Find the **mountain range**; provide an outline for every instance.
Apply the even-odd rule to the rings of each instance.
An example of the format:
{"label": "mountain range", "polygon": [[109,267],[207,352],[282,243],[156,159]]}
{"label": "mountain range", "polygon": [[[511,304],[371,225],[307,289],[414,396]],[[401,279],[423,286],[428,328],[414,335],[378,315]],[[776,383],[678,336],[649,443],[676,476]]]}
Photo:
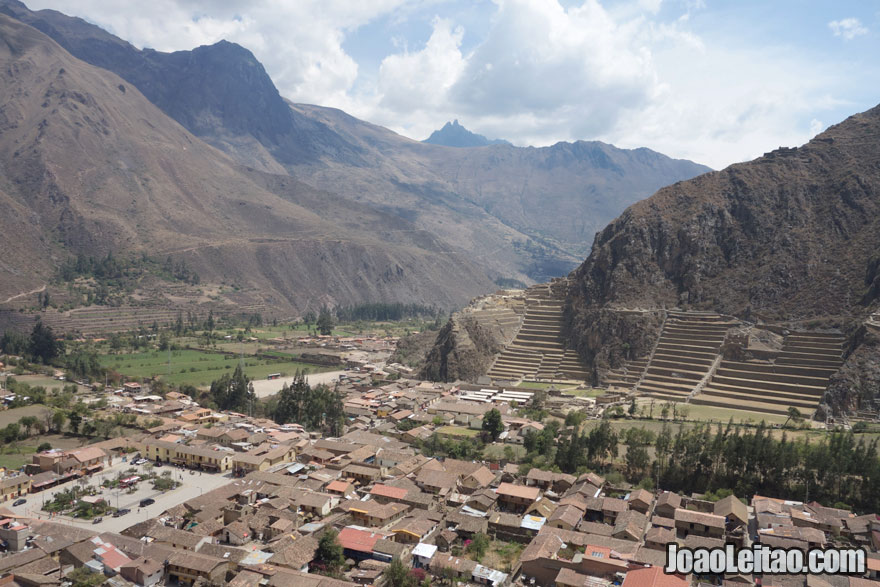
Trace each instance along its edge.
{"label": "mountain range", "polygon": [[[4,57],[8,88],[2,106],[5,112],[30,111],[16,125],[58,134],[41,140],[26,187],[35,199],[18,195],[13,213],[32,216],[39,230],[15,228],[3,262],[12,276],[0,286],[0,300],[38,286],[65,255],[111,249],[168,253],[185,258],[204,276],[225,281],[268,302],[294,309],[363,301],[413,301],[453,306],[493,288],[495,283],[530,282],[568,273],[584,257],[595,232],[627,206],[665,185],[706,172],[706,167],[644,149],[624,150],[599,142],[560,143],[545,148],[520,148],[502,144],[456,149],[415,141],[332,108],[288,102],[281,96],[262,66],[246,48],[227,42],[171,53],[137,48],[87,22],[51,10],[31,11],[15,0],[0,0],[10,36],[29,37],[28,48],[10,47]],[[23,97],[58,92],[84,98],[75,110],[89,121],[72,119],[54,104],[36,111]],[[56,166],[68,168],[75,158],[77,151],[100,180],[81,194],[83,177],[57,175]],[[82,142],[85,127],[99,123],[120,142],[111,150],[96,141]],[[226,210],[211,199],[232,199],[235,185],[241,194],[268,201]],[[165,129],[164,140],[181,154],[173,169],[160,156],[155,129]],[[67,212],[35,203],[49,191],[67,198]],[[269,211],[278,199],[302,209],[277,222]],[[143,213],[157,202],[143,196],[147,185],[168,197],[161,212]],[[4,132],[1,148],[19,158],[25,151]],[[100,215],[77,210],[91,201],[104,204]],[[224,169],[229,180],[208,169],[206,160]],[[7,167],[2,182],[22,182]],[[50,139],[65,142],[63,154],[48,144]],[[112,102],[119,119],[103,114]],[[184,164],[188,155],[201,157],[200,163]],[[37,30],[25,35],[19,22]],[[128,159],[112,158],[115,152],[130,154]],[[9,74],[27,68],[32,76]],[[71,74],[59,77],[55,65]],[[178,196],[183,205],[171,211]]]}

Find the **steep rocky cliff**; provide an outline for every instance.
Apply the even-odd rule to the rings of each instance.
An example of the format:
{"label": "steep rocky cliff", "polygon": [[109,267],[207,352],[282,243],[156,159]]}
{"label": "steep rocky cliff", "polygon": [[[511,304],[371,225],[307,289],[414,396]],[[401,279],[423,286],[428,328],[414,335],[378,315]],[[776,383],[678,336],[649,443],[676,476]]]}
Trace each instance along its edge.
{"label": "steep rocky cliff", "polygon": [[[594,368],[604,368],[605,344],[617,336],[633,346],[645,347],[657,325],[642,323],[621,328],[620,320],[608,320],[606,312],[615,309],[678,307],[686,309],[708,309],[754,320],[798,322],[804,326],[821,317],[844,326],[859,323],[868,314],[864,304],[876,296],[877,252],[880,248],[880,107],[876,107],[828,129],[801,148],[780,149],[755,160],[665,187],[646,200],[635,204],[596,236],[590,256],[573,274],[574,282],[567,308],[570,339]],[[854,349],[843,376],[848,381],[862,381],[876,348],[865,344]],[[835,405],[850,404],[837,386]]]}

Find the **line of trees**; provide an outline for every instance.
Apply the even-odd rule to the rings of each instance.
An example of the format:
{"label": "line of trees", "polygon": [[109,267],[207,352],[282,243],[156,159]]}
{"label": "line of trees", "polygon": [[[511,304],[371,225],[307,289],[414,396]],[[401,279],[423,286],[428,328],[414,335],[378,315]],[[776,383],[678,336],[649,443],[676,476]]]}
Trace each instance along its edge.
{"label": "line of trees", "polygon": [[[559,427],[551,423],[540,433],[528,433],[524,438],[524,446],[538,466],[574,473],[589,469],[610,470],[621,445],[625,445],[624,473],[630,481],[657,485],[668,490],[704,493],[731,490],[738,495],[758,494],[802,500],[816,500],[825,504],[843,504],[865,512],[880,511],[880,458],[877,439],[856,438],[852,431],[834,431],[820,439],[790,439],[785,432],[777,439],[764,423],[754,428],[734,425],[732,421],[724,425],[698,424],[689,428],[680,424],[677,429],[665,424],[658,434],[643,428],[631,428],[618,433],[606,419],[588,432],[563,431],[555,441]],[[649,450],[652,446],[655,454],[652,460]]]}
{"label": "line of trees", "polygon": [[105,257],[99,258],[80,254],[75,258],[69,258],[63,262],[58,271],[58,279],[63,282],[69,282],[79,277],[91,277],[100,282],[107,282],[119,280],[125,277],[134,277],[148,272],[157,274],[167,279],[182,281],[196,286],[200,281],[199,274],[190,269],[183,260],[175,261],[169,256],[162,262],[146,255],[130,258],[118,258],[109,253]]}
{"label": "line of trees", "polygon": [[275,407],[271,414],[274,421],[280,424],[294,422],[299,423],[309,430],[324,430],[331,436],[337,436],[342,433],[345,419],[343,405],[343,394],[335,389],[331,389],[325,385],[310,386],[306,380],[306,371],[297,370],[291,385],[285,383],[278,395]]}

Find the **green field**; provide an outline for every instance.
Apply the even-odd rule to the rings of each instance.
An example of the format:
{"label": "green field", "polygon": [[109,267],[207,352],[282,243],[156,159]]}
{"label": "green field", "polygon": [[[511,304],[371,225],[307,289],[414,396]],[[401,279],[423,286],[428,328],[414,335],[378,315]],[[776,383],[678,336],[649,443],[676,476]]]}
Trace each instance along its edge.
{"label": "green field", "polygon": [[[239,363],[239,357],[197,350],[179,350],[170,352],[170,377],[169,373],[169,353],[165,351],[152,351],[101,356],[101,364],[129,377],[136,378],[146,378],[158,376],[169,383],[179,385],[207,386],[225,373],[231,373]],[[298,369],[306,369],[312,373],[329,370],[327,368],[291,360],[271,361],[244,355],[244,362],[246,375],[253,379],[265,379],[270,373],[284,373],[291,376]]]}
{"label": "green field", "polygon": [[481,431],[472,429],[454,426],[445,426],[437,429],[437,433],[441,435],[451,436],[455,436],[471,438],[478,436]]}

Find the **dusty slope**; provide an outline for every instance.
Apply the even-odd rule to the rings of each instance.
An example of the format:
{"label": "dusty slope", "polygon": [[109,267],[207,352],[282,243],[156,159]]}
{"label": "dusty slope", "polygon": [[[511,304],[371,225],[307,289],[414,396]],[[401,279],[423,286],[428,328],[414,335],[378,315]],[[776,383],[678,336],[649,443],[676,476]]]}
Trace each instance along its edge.
{"label": "dusty slope", "polygon": [[286,176],[273,176],[244,168],[188,132],[147,100],[137,89],[115,75],[75,59],[44,34],[0,14],[0,197],[5,208],[14,212],[0,221],[4,230],[0,299],[37,286],[49,276],[51,266],[69,252],[146,251],[152,254],[174,253],[189,258],[204,277],[235,283],[265,301],[290,308],[381,299],[453,305],[491,287],[491,283],[467,261],[449,247],[405,221],[315,190]]}
{"label": "dusty slope", "polygon": [[563,143],[544,149],[521,149],[502,145],[473,149],[457,149],[420,143],[330,109],[285,103],[256,58],[244,48],[227,42],[168,54],[149,50],[141,51],[87,22],[48,10],[32,12],[15,0],[0,0],[0,9],[44,31],[75,56],[116,73],[140,89],[155,104],[197,136],[249,166],[272,172],[287,170],[317,187],[359,200],[425,228],[452,246],[465,248],[487,275],[531,281],[565,274],[582,260],[595,232],[632,203],[667,184],[708,170],[688,161],[675,161],[645,149],[626,151],[598,143]]}

